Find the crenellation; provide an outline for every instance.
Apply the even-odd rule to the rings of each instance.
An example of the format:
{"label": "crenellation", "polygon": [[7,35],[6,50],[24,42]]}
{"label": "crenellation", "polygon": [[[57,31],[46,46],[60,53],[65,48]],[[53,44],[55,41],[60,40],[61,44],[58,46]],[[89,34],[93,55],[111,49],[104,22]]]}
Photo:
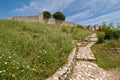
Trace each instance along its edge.
{"label": "crenellation", "polygon": [[[35,16],[11,16],[7,18],[10,20],[15,20],[29,22],[37,22],[45,24],[55,24],[67,26],[75,27],[79,24],[72,23],[72,22],[57,20],[52,18],[46,19],[48,18],[43,18],[43,14],[42,13]],[[87,26],[87,30],[88,29],[92,31],[95,31],[100,29],[100,27],[97,23],[96,25],[92,26],[91,25]]]}
{"label": "crenellation", "polygon": [[93,26],[89,25],[88,24],[87,29],[92,30],[90,31],[95,31],[100,29],[100,26],[97,24]]}
{"label": "crenellation", "polygon": [[76,27],[77,25],[77,24],[65,21],[58,20],[51,18],[48,19],[44,18],[43,19],[43,14],[39,14],[35,16],[15,16],[11,17],[13,16],[8,17],[9,20],[15,20],[29,22],[36,22],[48,24],[55,24],[67,26],[71,26]]}

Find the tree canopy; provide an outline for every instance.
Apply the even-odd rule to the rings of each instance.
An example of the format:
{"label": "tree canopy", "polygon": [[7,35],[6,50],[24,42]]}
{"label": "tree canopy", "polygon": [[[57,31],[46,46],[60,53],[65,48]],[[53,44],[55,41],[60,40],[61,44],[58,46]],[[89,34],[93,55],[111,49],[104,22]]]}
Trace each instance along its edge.
{"label": "tree canopy", "polygon": [[53,18],[59,20],[63,20],[64,21],[65,20],[65,16],[62,12],[58,11],[53,14]]}
{"label": "tree canopy", "polygon": [[44,11],[43,14],[43,18],[51,18],[51,13],[48,11]]}

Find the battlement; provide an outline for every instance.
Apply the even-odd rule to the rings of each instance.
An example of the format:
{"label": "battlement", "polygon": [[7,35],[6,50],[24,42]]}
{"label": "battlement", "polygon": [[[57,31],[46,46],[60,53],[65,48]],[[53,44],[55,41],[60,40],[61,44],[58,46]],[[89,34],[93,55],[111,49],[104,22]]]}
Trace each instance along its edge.
{"label": "battlement", "polygon": [[11,16],[7,18],[10,20],[15,20],[19,21],[32,22],[36,22],[48,24],[55,24],[67,26],[71,26],[75,27],[79,24],[77,24],[70,22],[58,20],[51,18],[47,19],[43,18],[43,14],[39,14],[35,16]]}
{"label": "battlement", "polygon": [[87,26],[87,30],[88,29],[92,31],[95,31],[100,29],[100,27],[97,23],[96,25],[92,26],[91,25]]}

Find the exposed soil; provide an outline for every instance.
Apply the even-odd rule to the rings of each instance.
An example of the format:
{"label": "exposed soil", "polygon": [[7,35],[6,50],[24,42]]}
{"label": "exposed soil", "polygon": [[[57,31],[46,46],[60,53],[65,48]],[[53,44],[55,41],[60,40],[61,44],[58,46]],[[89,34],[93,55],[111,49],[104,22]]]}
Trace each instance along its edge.
{"label": "exposed soil", "polygon": [[108,78],[110,79],[108,80],[120,80],[120,68],[115,68],[117,69],[109,69],[107,72],[112,76]]}

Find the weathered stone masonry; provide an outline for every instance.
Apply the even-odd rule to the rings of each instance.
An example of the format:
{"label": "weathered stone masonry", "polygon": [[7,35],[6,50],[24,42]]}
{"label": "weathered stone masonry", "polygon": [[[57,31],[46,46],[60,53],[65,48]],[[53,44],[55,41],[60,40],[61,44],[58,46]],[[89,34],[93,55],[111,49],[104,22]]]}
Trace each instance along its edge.
{"label": "weathered stone masonry", "polygon": [[[47,19],[43,18],[43,14],[41,14],[43,13],[39,14],[35,16],[11,16],[7,18],[10,20],[15,20],[19,21],[32,22],[37,22],[45,24],[56,24],[60,25],[69,26],[75,27],[79,24],[77,24],[70,22],[58,20],[51,18]],[[99,30],[100,26],[99,28],[99,25],[92,26],[90,25],[86,27],[88,28],[86,29],[93,31]]]}
{"label": "weathered stone masonry", "polygon": [[10,20],[15,20],[29,22],[36,22],[48,24],[57,24],[67,26],[75,26],[73,27],[77,26],[77,24],[70,22],[58,20],[52,18],[48,19],[44,19],[43,16],[43,14],[39,14],[35,16],[11,16],[7,18]]}

